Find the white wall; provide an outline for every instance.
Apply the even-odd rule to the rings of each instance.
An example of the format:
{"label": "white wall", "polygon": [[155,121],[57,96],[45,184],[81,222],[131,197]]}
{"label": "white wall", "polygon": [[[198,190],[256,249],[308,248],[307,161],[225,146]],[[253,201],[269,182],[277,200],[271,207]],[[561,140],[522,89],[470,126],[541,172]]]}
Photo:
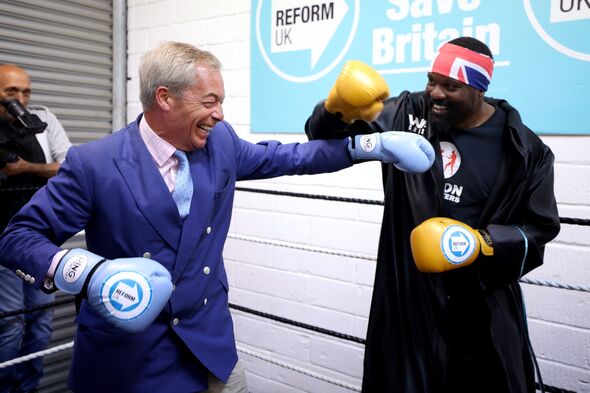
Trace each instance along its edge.
{"label": "white wall", "polygon": [[[378,206],[242,192],[237,192],[232,224],[225,251],[226,264],[230,281],[230,302],[254,309],[361,338],[365,337],[375,266],[374,261],[347,256],[340,256],[236,239],[233,234],[371,256],[376,254],[382,208]],[[128,0],[128,120],[134,119],[139,112],[137,67],[141,54],[161,40],[186,41],[215,53],[223,63],[226,94],[224,109],[226,118],[243,138],[253,141],[278,139],[284,142],[305,141],[304,135],[250,135],[250,0]],[[251,392],[344,392],[350,389],[320,379],[315,374],[358,387],[361,383],[363,351],[362,345],[236,311],[233,316],[239,347],[311,372],[309,376],[247,354],[240,354],[246,363]],[[532,341],[542,370],[545,384],[579,392],[590,392],[590,293],[552,288],[546,286],[524,285]],[[556,154],[556,190],[561,216],[590,219],[590,137],[555,136],[543,138]],[[305,193],[382,200],[379,164],[367,163],[333,174],[302,177],[288,177],[261,182],[243,182],[238,186]],[[586,226],[564,225],[558,238],[547,247],[545,264],[527,277],[590,286],[590,229]]]}

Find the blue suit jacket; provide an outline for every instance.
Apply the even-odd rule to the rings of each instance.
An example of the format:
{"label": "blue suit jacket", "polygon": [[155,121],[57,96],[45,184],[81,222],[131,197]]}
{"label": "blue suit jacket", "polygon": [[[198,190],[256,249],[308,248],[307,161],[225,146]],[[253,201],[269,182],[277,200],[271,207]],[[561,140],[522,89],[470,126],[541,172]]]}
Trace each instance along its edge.
{"label": "blue suit jacket", "polygon": [[183,222],[161,175],[139,134],[138,119],[127,127],[100,140],[71,148],[59,172],[16,216],[0,241],[0,256],[4,266],[34,276],[33,285],[40,286],[59,245],[84,228],[88,249],[108,259],[143,256],[147,252],[171,272],[175,288],[165,309],[147,330],[138,334],[127,334],[113,327],[83,302],[77,319],[78,325],[69,383],[73,390],[84,392],[196,392],[207,388],[207,369],[222,380],[226,381],[237,360],[232,321],[228,306],[228,286],[222,253],[230,222],[236,180],[269,178],[284,175],[321,173],[339,170],[352,165],[345,140],[315,141],[299,144],[281,144],[275,141],[253,144],[240,139],[228,123],[220,122],[211,132],[206,147],[189,155],[194,188],[190,214]]}

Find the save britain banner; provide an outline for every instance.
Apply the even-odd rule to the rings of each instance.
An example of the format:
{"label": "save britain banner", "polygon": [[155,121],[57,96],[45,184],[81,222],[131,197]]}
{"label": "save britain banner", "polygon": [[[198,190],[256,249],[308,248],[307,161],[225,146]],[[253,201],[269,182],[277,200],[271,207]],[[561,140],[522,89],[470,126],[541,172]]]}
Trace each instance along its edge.
{"label": "save britain banner", "polygon": [[251,128],[254,133],[300,133],[315,104],[326,98],[344,63],[352,59],[360,60],[372,66],[386,78],[392,97],[404,90],[422,90],[426,86],[427,72],[434,55],[441,44],[459,36],[473,36],[486,43],[492,51],[495,61],[495,70],[487,96],[506,99],[519,110],[526,124],[538,134],[590,134],[590,124],[588,118],[590,77],[590,0],[364,0],[252,0],[251,35]]}

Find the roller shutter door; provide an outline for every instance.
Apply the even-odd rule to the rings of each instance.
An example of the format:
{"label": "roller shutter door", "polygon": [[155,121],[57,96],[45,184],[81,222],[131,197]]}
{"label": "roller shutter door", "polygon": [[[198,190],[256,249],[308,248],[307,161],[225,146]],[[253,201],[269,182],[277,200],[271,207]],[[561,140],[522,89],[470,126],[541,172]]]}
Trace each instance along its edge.
{"label": "roller shutter door", "polygon": [[[46,104],[61,122],[74,145],[101,138],[113,130],[113,0],[2,0],[0,6],[0,62],[16,64],[26,69],[31,76],[33,92],[31,103]],[[71,349],[66,349],[44,356],[45,374],[39,386],[39,393],[70,392],[66,384],[71,358]],[[49,348],[72,342],[75,332],[75,309],[72,301],[54,308],[53,336]],[[66,248],[85,247],[84,235],[77,235],[65,244]],[[57,291],[56,300],[71,300],[69,296]]]}
{"label": "roller shutter door", "polygon": [[0,62],[20,65],[30,73],[33,89],[32,102],[47,105],[56,115],[66,130],[72,142],[76,144],[100,138],[112,132],[113,17],[112,19],[112,1],[88,0],[3,0],[0,9]]}

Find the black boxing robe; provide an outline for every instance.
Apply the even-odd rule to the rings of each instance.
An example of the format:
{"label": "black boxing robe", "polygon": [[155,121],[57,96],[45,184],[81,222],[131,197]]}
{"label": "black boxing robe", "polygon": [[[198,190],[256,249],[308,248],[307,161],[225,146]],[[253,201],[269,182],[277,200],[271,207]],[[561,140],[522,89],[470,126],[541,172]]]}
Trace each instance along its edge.
{"label": "black boxing robe", "polygon": [[482,391],[489,383],[502,387],[505,393],[534,392],[534,372],[522,295],[518,279],[543,263],[544,246],[558,234],[560,227],[554,192],[553,154],[540,138],[522,123],[519,113],[504,100],[487,99],[507,114],[503,135],[504,153],[495,187],[477,222],[477,228],[487,228],[494,242],[494,257],[481,257],[471,266],[440,274],[421,274],[414,265],[409,240],[410,231],[427,218],[443,215],[443,188],[444,182],[438,135],[430,128],[424,92],[405,92],[386,101],[384,109],[374,122],[357,121],[349,126],[327,112],[320,102],[306,124],[306,133],[309,139],[339,138],[346,135],[396,130],[421,133],[433,144],[437,155],[435,165],[425,174],[405,174],[389,164],[381,166],[385,203],[378,252],[377,265],[365,347],[363,392],[428,393],[444,392],[447,375],[451,330],[463,322],[454,302],[457,297],[473,301],[458,303],[459,311],[470,312],[469,305],[476,305],[486,320],[479,333],[489,340],[496,363],[487,380],[481,380]]}

